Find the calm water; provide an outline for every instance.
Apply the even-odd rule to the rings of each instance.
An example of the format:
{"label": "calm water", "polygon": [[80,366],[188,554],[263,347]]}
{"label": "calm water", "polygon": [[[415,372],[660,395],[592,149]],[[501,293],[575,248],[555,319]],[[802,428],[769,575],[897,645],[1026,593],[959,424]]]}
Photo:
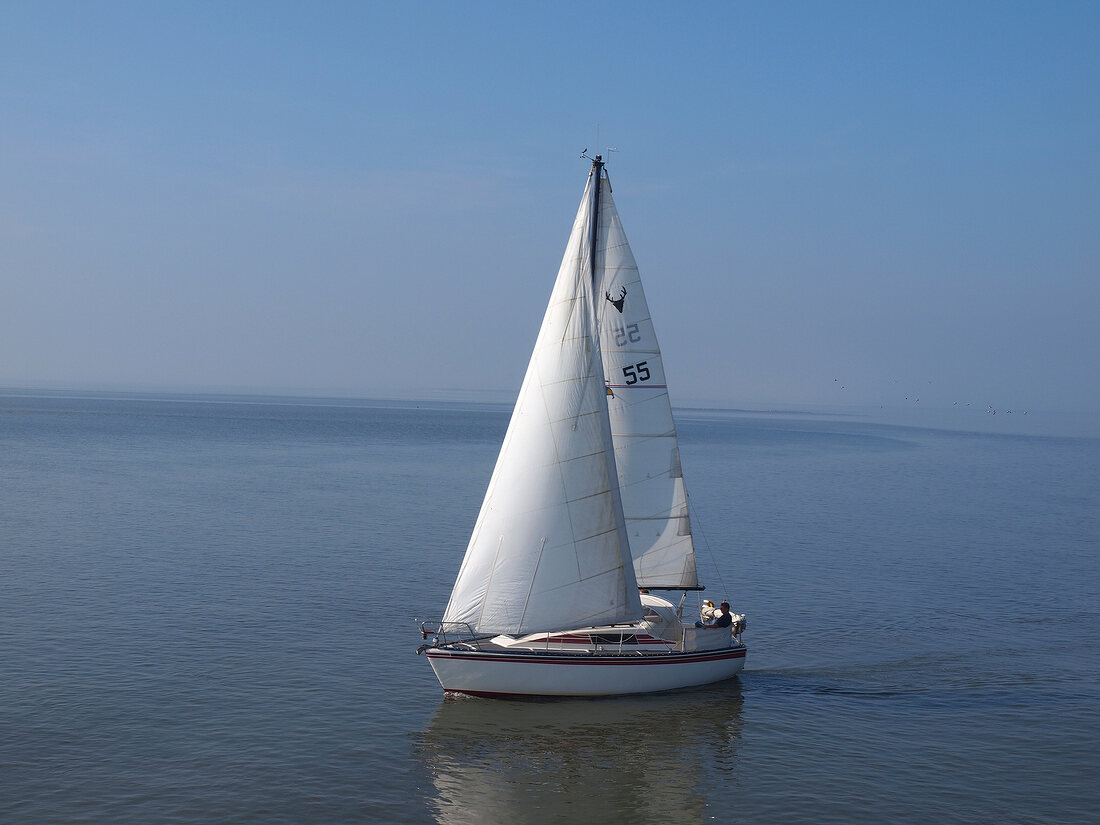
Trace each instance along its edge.
{"label": "calm water", "polygon": [[962,433],[820,418],[681,412],[678,421],[708,596],[726,596],[749,615],[747,670],[739,679],[706,689],[643,698],[529,703],[444,698],[417,646],[413,616],[439,613],[453,581],[507,422],[506,408],[263,400],[0,396],[0,823],[691,823],[714,820],[726,823],[1088,823],[1100,818],[1100,440]]}

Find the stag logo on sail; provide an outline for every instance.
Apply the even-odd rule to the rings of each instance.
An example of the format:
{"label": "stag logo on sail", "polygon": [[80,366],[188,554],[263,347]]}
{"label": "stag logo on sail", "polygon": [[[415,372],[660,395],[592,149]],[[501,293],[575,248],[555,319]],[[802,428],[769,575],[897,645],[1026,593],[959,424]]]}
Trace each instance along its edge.
{"label": "stag logo on sail", "polygon": [[625,287],[621,287],[621,293],[618,299],[612,299],[610,292],[605,292],[606,300],[612,304],[621,315],[622,313],[626,295],[627,295],[627,291]]}

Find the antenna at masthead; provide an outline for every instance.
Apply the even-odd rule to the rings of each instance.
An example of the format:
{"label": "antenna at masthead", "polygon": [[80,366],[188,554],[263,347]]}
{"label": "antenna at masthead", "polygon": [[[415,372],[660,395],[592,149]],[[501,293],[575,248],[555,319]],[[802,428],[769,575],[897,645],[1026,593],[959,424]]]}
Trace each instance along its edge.
{"label": "antenna at masthead", "polygon": [[603,165],[602,155],[597,155],[593,158],[587,154],[589,149],[585,148],[580,155],[580,157],[592,161],[594,165]]}

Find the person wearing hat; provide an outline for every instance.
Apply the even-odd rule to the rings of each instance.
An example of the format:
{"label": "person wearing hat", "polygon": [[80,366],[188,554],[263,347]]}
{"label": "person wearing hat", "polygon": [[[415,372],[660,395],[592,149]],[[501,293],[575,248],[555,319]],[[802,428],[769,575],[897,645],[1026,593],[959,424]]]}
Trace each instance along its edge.
{"label": "person wearing hat", "polygon": [[711,622],[705,624],[701,622],[696,622],[695,626],[701,628],[729,628],[732,624],[732,617],[730,605],[726,600],[720,603],[720,615]]}

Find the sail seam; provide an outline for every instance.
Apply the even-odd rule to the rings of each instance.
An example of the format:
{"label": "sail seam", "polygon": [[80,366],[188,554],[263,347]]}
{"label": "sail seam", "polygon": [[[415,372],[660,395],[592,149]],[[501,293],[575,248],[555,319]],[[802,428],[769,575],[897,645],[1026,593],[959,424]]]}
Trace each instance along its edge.
{"label": "sail seam", "polygon": [[548,537],[544,536],[540,543],[538,558],[536,561],[535,568],[531,578],[531,582],[528,591],[519,620],[516,626],[516,633],[523,633],[523,624],[527,609],[537,576],[538,570],[541,563],[543,552],[547,543]]}

